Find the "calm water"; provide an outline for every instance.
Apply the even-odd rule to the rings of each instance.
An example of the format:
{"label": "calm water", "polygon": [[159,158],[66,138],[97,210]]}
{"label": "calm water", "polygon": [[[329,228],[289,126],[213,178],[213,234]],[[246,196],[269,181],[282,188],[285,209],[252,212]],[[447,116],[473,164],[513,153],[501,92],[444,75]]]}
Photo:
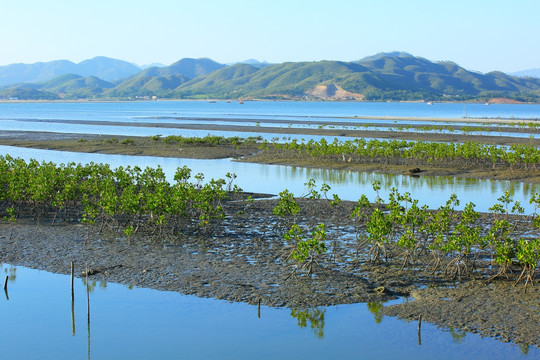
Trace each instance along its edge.
{"label": "calm water", "polygon": [[[175,118],[184,117],[198,119],[250,119],[253,123],[243,123],[243,125],[279,126],[265,122],[269,119],[288,121],[299,120],[321,121],[330,124],[337,121],[393,123],[406,126],[408,121],[344,119],[340,117],[369,116],[398,116],[452,118],[473,117],[495,117],[540,119],[540,105],[503,105],[459,104],[437,103],[431,106],[421,103],[367,103],[345,102],[284,102],[248,101],[241,105],[236,102],[219,101],[215,103],[204,101],[159,101],[157,102],[70,103],[0,103],[0,128],[6,130],[17,130],[91,134],[145,136],[164,135],[204,136],[208,134],[224,136],[236,136],[247,137],[255,134],[233,131],[204,131],[147,127],[141,128],[128,125],[140,122],[175,123],[198,122],[198,120],[179,120]],[[35,122],[42,119],[53,120],[89,120],[103,122],[104,125],[94,125]],[[486,135],[494,135],[527,136],[522,134],[490,132]],[[291,135],[295,139],[306,138],[320,140],[319,136]],[[126,123],[126,126],[104,126],[110,121]],[[445,125],[429,121],[422,121],[423,125]],[[271,139],[277,135],[260,133],[264,138]],[[282,128],[289,127],[283,123]]]}
{"label": "calm water", "polygon": [[160,101],[156,102],[68,103],[0,103],[0,118],[5,119],[13,118],[17,119],[32,118],[98,120],[120,121],[124,119],[173,116],[178,117],[186,116],[215,118],[228,117],[263,119],[267,118],[284,119],[326,118],[364,116],[397,116],[420,117],[458,118],[466,117],[487,118],[503,117],[508,118],[525,118],[540,119],[540,105],[514,105],[496,104],[488,106],[478,104],[436,103],[430,107],[424,103],[332,102],[292,102],[246,101],[242,106],[235,102],[228,103],[224,101],[209,103],[205,101]]}
{"label": "calm water", "polygon": [[86,287],[81,279],[75,279],[75,301],[72,308],[69,277],[5,264],[0,267],[2,274],[10,277],[7,296],[0,296],[0,316],[3,325],[0,329],[2,356],[13,360],[22,359],[179,359],[347,359],[351,358],[374,359],[501,359],[538,358],[540,351],[535,348],[524,348],[471,334],[439,329],[427,323],[423,322],[419,341],[416,321],[408,322],[378,315],[376,310],[385,304],[357,304],[305,310],[300,313],[311,319],[303,327],[290,309],[261,307],[260,318],[256,306],[187,296],[176,293],[128,287],[116,284],[90,283],[90,328],[87,319]]}

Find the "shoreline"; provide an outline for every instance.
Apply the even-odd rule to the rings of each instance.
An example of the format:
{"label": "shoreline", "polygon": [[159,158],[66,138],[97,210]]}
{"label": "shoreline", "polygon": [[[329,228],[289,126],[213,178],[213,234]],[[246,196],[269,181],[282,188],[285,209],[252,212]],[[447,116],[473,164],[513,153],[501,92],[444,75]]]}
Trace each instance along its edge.
{"label": "shoreline", "polygon": [[187,102],[191,101],[208,102],[235,102],[239,101],[250,102],[294,102],[311,103],[315,102],[338,103],[403,103],[424,104],[428,105],[428,103],[435,104],[439,103],[446,104],[473,104],[484,105],[487,103],[490,105],[539,105],[540,103],[528,102],[523,102],[514,100],[500,102],[496,100],[502,98],[491,98],[487,100],[448,101],[442,100],[436,100],[432,101],[426,100],[352,100],[342,99],[338,100],[330,99],[326,100],[323,98],[312,99],[298,98],[282,98],[278,99],[274,98],[216,98],[159,98],[156,99],[146,98],[129,99],[123,98],[103,99],[105,98],[95,99],[86,98],[76,99],[45,99],[41,100],[23,99],[0,99],[0,103],[61,103],[78,102],[82,103],[105,102],[123,102],[127,103],[136,102]]}

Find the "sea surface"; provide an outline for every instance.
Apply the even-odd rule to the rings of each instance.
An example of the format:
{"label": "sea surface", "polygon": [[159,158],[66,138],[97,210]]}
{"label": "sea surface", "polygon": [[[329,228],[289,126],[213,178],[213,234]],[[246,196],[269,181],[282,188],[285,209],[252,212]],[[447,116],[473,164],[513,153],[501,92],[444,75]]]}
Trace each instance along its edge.
{"label": "sea surface", "polygon": [[[143,136],[163,135],[204,136],[208,135],[249,137],[259,135],[268,140],[282,136],[261,131],[257,133],[249,132],[175,129],[149,126],[142,127],[132,126],[140,123],[197,124],[209,123],[233,125],[237,124],[261,127],[300,127],[306,125],[292,125],[296,121],[314,121],[325,126],[330,126],[337,122],[380,124],[391,124],[404,127],[414,122],[407,120],[392,120],[385,117],[403,117],[426,118],[413,123],[428,126],[443,126],[451,123],[429,120],[429,118],[455,119],[474,118],[503,118],[540,120],[540,105],[497,105],[438,103],[430,105],[422,103],[304,102],[257,101],[245,101],[242,105],[237,102],[218,101],[214,103],[206,101],[151,101],[145,102],[29,103],[0,103],[0,129],[7,130],[36,131],[89,134]],[[503,132],[506,126],[498,125],[490,135],[523,136],[527,135]],[[320,140],[321,136],[294,135],[290,134],[285,138]],[[462,123],[463,126],[476,127],[479,123]],[[97,121],[92,125],[84,124],[83,121]],[[277,124],[268,120],[277,120],[283,123]],[[360,119],[365,116],[374,118],[370,119]]]}

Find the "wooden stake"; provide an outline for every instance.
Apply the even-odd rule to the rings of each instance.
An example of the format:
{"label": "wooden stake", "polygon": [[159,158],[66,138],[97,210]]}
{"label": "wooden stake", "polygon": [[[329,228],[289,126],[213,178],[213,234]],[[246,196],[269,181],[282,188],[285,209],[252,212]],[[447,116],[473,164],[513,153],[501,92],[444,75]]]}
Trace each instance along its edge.
{"label": "wooden stake", "polygon": [[418,343],[420,347],[421,345],[421,328],[422,318],[422,314],[419,315],[418,326]]}
{"label": "wooden stake", "polygon": [[262,317],[261,316],[261,300],[259,297],[258,302],[258,318]]}

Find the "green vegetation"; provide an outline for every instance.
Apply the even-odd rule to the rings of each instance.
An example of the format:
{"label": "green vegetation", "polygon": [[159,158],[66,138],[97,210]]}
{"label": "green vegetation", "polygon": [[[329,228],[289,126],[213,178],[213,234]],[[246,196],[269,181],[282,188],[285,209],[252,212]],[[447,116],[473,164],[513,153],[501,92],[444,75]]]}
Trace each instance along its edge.
{"label": "green vegetation", "polygon": [[180,135],[170,135],[162,139],[160,136],[154,136],[150,137],[151,140],[158,141],[162,141],[166,144],[177,145],[190,144],[188,145],[212,146],[233,145],[231,146],[250,145],[256,144],[262,141],[262,137],[260,136],[244,138],[236,137],[230,137],[216,136],[208,135],[204,137],[184,137]]}
{"label": "green vegetation", "polygon": [[[420,264],[451,279],[473,278],[477,260],[490,261],[485,257],[488,253],[492,263],[497,264],[496,274],[488,278],[489,282],[502,275],[509,279],[512,264],[519,264],[521,271],[514,285],[524,281],[524,290],[533,285],[535,273],[540,261],[540,238],[536,237],[518,238],[514,232],[520,219],[510,215],[524,213],[520,203],[511,199],[509,192],[505,193],[491,209],[490,224],[474,210],[476,204],[468,202],[463,211],[458,212],[454,209],[460,203],[454,193],[445,205],[436,210],[430,210],[425,206],[419,206],[417,199],[412,199],[410,193],[400,194],[396,188],[391,189],[388,202],[384,204],[379,195],[380,183],[374,182],[373,187],[377,195],[374,203],[370,203],[366,196],[362,195],[349,217],[355,220],[357,248],[356,258],[365,254],[370,266],[390,264],[390,260],[400,259],[402,263],[401,269],[415,269]],[[297,223],[300,208],[292,193],[285,189],[280,195],[279,201],[272,214],[288,219],[283,237],[288,254],[287,259],[294,262],[293,269],[287,278],[297,274],[298,270],[307,271],[308,276],[313,274],[313,265],[317,263],[322,270],[317,258],[327,251],[327,231],[324,223],[318,224],[311,232]],[[307,191],[303,199],[320,200],[319,192],[314,190],[315,184],[313,179],[306,183]],[[540,219],[533,213],[533,225],[536,230],[540,228]],[[539,203],[540,195],[536,194],[531,198],[531,203]],[[327,192],[330,188],[323,183],[322,189]]]}
{"label": "green vegetation", "polygon": [[[509,277],[509,266],[517,261],[522,270],[515,283],[525,280],[524,289],[533,284],[536,269],[540,261],[540,237],[518,238],[512,235],[518,224],[512,221],[510,215],[523,213],[520,203],[512,200],[508,192],[500,198],[491,210],[496,214],[502,214],[504,221],[494,215],[492,224],[479,223],[480,214],[474,210],[475,204],[470,201],[461,212],[455,212],[454,207],[459,205],[459,201],[454,194],[445,205],[434,211],[417,205],[418,201],[411,199],[409,193],[401,194],[394,187],[390,193],[388,203],[383,206],[379,198],[374,204],[370,204],[365,196],[360,199],[351,216],[357,220],[359,247],[368,246],[367,256],[370,264],[386,262],[391,254],[403,260],[402,270],[407,265],[414,267],[418,257],[422,256],[434,258],[427,266],[434,264],[433,273],[440,269],[443,275],[453,279],[466,277],[472,279],[476,261],[485,251],[490,249],[491,257],[499,267],[496,274],[490,280],[502,275]],[[535,217],[534,225],[536,229],[540,228],[540,221]],[[442,257],[448,259],[445,267],[440,267]],[[536,201],[539,195],[535,194],[530,201]],[[379,184],[374,184],[375,190]]]}
{"label": "green vegetation", "polygon": [[175,183],[170,185],[161,169],[130,167],[113,169],[101,164],[77,165],[73,163],[58,166],[52,163],[42,163],[32,160],[28,163],[20,159],[15,159],[8,156],[0,158],[0,185],[4,191],[0,196],[0,201],[6,220],[11,221],[15,218],[26,215],[39,219],[48,214],[53,213],[53,224],[59,216],[65,219],[78,219],[90,227],[94,226],[101,231],[105,228],[115,231],[121,231],[128,237],[139,232],[163,236],[175,236],[184,230],[203,228],[215,219],[222,219],[224,215],[221,201],[226,198],[225,179],[211,180],[203,184],[204,177],[201,173],[195,176],[196,182],[190,182],[191,170],[185,167],[178,169],[174,177]]}
{"label": "green vegetation", "polygon": [[407,164],[418,165],[422,164],[437,165],[449,165],[461,167],[478,166],[497,168],[507,168],[511,170],[521,168],[535,171],[540,160],[540,149],[532,145],[513,145],[507,148],[473,142],[459,143],[437,143],[433,142],[396,140],[386,141],[374,139],[367,141],[361,138],[352,140],[340,141],[336,138],[332,143],[327,142],[324,138],[319,141],[310,140],[306,142],[294,140],[288,143],[264,142],[260,145],[260,149],[269,150],[272,146],[278,153],[282,152],[291,158],[315,158],[340,163],[366,163]]}
{"label": "green vegetation", "polygon": [[[500,72],[482,74],[466,70],[451,62],[433,62],[407,54],[382,54],[378,56],[354,62],[326,61],[312,62],[290,62],[260,67],[244,64],[226,66],[207,59],[183,59],[170,66],[148,68],[117,83],[112,83],[93,77],[82,78],[64,75],[50,81],[38,84],[22,84],[26,91],[14,96],[14,88],[7,88],[0,94],[3,98],[16,96],[21,99],[44,99],[56,94],[68,99],[85,98],[106,98],[129,99],[156,97],[182,99],[207,99],[214,98],[229,99],[252,98],[281,99],[334,99],[336,89],[341,88],[349,93],[336,97],[341,100],[360,98],[370,101],[402,100],[415,101],[467,101],[471,100],[486,101],[492,98],[508,98],[512,100],[537,103],[540,99],[540,79],[513,77]],[[319,85],[331,89],[327,94],[314,92]]]}

